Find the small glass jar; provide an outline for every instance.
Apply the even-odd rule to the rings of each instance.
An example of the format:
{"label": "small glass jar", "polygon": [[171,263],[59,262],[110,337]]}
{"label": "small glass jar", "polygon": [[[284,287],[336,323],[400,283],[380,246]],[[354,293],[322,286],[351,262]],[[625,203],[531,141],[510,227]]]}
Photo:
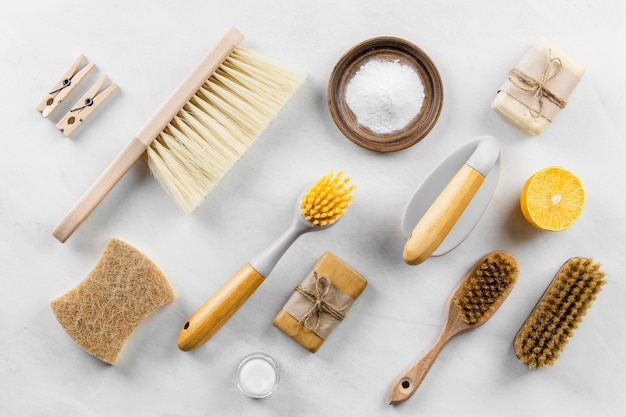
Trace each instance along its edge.
{"label": "small glass jar", "polygon": [[278,385],[280,377],[279,369],[275,361],[269,355],[259,352],[246,355],[238,365],[236,378],[238,387],[242,393],[251,398],[265,398],[272,394]]}

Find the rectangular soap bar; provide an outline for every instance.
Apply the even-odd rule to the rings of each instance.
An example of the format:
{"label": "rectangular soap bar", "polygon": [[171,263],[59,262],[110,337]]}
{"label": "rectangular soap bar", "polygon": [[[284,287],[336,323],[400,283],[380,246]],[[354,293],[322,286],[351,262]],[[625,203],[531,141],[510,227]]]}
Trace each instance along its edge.
{"label": "rectangular soap bar", "polygon": [[311,352],[315,352],[319,349],[338,323],[342,321],[353,303],[360,295],[367,285],[367,280],[352,268],[330,252],[325,252],[307,276],[296,288],[286,303],[273,319],[272,324],[289,336],[299,344]]}
{"label": "rectangular soap bar", "polygon": [[565,50],[546,38],[541,38],[524,56],[515,68],[511,71],[491,104],[492,109],[510,123],[529,136],[539,136],[551,122],[559,111],[564,108],[569,97],[586,71],[586,67]]}

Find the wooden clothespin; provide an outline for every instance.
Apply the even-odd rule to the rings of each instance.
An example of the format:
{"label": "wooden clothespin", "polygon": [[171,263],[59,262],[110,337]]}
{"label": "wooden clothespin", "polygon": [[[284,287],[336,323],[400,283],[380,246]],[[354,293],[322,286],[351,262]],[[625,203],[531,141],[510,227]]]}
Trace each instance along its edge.
{"label": "wooden clothespin", "polygon": [[103,75],[66,114],[57,124],[56,128],[62,131],[65,136],[69,136],[76,129],[117,89],[117,84],[113,83],[103,90],[102,87],[107,80],[107,76]]}
{"label": "wooden clothespin", "polygon": [[81,54],[64,74],[56,84],[52,87],[51,92],[46,95],[36,108],[43,116],[47,118],[81,81],[96,65],[91,62],[79,70],[78,69],[85,57]]}

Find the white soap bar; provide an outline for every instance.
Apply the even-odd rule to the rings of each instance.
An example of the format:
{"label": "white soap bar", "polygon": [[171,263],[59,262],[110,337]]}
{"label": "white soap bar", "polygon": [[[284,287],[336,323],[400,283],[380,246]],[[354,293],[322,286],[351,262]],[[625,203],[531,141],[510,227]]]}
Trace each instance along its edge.
{"label": "white soap bar", "polygon": [[[536,136],[542,133],[545,128],[550,124],[551,120],[543,114],[538,114],[536,107],[534,112],[530,110],[528,105],[522,102],[505,91],[500,90],[491,104],[492,109],[510,123],[529,136]],[[576,82],[569,80],[573,88],[586,71],[586,67],[566,51],[546,38],[541,38],[533,47],[520,62],[520,64],[532,54],[538,51],[552,58],[557,58],[561,61],[562,68],[567,74],[557,74],[555,78],[562,76],[567,76]],[[568,91],[564,98],[568,98],[571,91]]]}

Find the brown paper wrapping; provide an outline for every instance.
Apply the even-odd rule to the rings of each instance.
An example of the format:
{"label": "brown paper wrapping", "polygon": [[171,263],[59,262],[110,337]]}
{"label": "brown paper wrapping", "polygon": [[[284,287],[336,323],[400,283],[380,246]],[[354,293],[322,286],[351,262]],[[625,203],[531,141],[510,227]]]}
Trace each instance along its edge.
{"label": "brown paper wrapping", "polygon": [[542,116],[551,121],[566,104],[567,100],[581,79],[561,63],[560,59],[549,51],[542,51],[531,48],[505,81],[500,89],[515,98],[526,106],[537,116]]}
{"label": "brown paper wrapping", "polygon": [[367,280],[357,272],[330,252],[326,252],[318,261],[310,272],[298,286],[271,323],[312,353],[316,352],[338,324],[344,319],[349,309],[367,285]]}
{"label": "brown paper wrapping", "polygon": [[517,65],[509,71],[508,76],[500,88],[491,104],[492,109],[510,123],[529,136],[536,136],[541,134],[544,130],[554,119],[561,110],[565,108],[570,97],[586,70],[585,66],[565,50],[546,38],[541,38],[525,54]]}

